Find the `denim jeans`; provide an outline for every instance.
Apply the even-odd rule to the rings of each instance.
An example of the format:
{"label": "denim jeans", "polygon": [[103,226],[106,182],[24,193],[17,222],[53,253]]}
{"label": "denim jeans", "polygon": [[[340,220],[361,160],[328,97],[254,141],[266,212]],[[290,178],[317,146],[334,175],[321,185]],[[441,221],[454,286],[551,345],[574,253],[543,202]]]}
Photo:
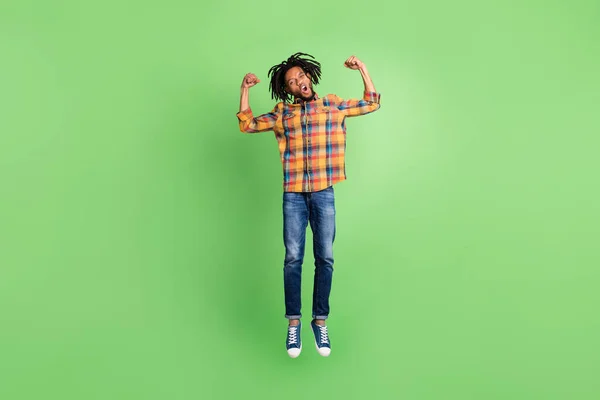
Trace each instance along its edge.
{"label": "denim jeans", "polygon": [[309,222],[313,233],[313,246],[315,266],[312,306],[312,317],[316,319],[327,319],[329,312],[329,297],[331,289],[333,270],[333,244],[335,237],[335,216],[334,193],[333,186],[321,191],[310,193],[304,193],[284,192],[283,199],[284,242],[285,246],[284,275],[284,286],[286,318],[291,319],[301,319],[301,281],[302,267],[305,249],[306,228]]}

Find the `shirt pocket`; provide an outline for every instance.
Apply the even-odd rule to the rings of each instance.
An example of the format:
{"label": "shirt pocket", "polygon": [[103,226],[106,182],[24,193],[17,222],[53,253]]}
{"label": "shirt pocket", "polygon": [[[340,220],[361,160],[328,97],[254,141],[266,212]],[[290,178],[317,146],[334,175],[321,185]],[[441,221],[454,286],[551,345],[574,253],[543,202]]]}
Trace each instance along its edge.
{"label": "shirt pocket", "polygon": [[298,134],[297,131],[301,135],[302,130],[300,123],[300,114],[292,111],[288,111],[283,113],[281,123],[282,121],[282,126],[285,136],[294,138]]}
{"label": "shirt pocket", "polygon": [[321,106],[316,108],[315,107],[315,112],[313,118],[313,124],[323,124],[328,122],[333,123],[338,123],[344,116],[342,112],[336,107],[326,106]]}

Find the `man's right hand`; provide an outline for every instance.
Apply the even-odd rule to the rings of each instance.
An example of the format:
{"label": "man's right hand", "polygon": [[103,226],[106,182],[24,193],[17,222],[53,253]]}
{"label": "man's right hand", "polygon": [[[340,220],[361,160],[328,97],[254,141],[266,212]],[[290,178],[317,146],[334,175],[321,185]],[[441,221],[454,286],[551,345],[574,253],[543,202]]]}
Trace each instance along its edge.
{"label": "man's right hand", "polygon": [[244,88],[249,88],[256,85],[256,84],[260,82],[260,81],[254,73],[249,73],[245,75],[242,83],[241,88],[246,89]]}

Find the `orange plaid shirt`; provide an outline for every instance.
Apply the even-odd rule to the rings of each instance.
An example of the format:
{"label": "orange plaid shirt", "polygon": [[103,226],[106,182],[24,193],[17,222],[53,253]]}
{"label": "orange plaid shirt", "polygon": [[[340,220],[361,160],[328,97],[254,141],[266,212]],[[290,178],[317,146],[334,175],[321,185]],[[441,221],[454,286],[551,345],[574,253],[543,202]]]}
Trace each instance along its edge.
{"label": "orange plaid shirt", "polygon": [[308,102],[298,101],[292,104],[281,102],[276,104],[271,112],[254,117],[251,109],[249,108],[237,114],[240,130],[245,133],[255,133],[273,130],[277,140],[283,169],[283,189],[287,192],[317,192],[346,179],[345,164],[346,133],[345,118],[367,114],[380,108],[380,94],[376,92],[365,92],[363,99],[342,99],[332,94]]}

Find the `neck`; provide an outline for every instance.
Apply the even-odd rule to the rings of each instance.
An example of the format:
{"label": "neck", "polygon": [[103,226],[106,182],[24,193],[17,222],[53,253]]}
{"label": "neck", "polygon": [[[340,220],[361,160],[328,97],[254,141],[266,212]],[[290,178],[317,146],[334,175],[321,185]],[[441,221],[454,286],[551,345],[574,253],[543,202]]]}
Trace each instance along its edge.
{"label": "neck", "polygon": [[301,97],[295,97],[294,99],[294,103],[300,103],[312,101],[318,99],[318,97],[316,93],[314,91],[313,94],[309,99],[305,99]]}

